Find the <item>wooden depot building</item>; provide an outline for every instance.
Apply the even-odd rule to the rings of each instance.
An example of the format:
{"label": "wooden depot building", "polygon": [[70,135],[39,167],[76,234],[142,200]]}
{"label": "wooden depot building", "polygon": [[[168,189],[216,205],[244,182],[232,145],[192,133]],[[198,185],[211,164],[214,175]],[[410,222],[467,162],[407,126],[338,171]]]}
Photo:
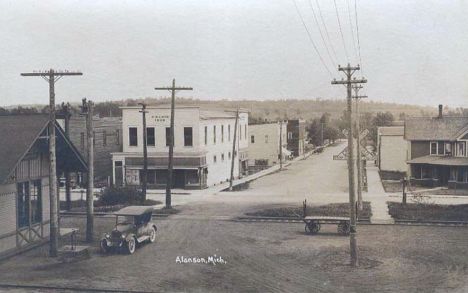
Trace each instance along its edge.
{"label": "wooden depot building", "polygon": [[[0,116],[0,258],[15,254],[22,251],[48,241],[50,217],[49,184],[48,119],[48,115],[11,115],[7,116]],[[67,138],[61,127],[56,122],[56,158],[58,175],[64,172],[87,172],[87,166],[79,152]]]}

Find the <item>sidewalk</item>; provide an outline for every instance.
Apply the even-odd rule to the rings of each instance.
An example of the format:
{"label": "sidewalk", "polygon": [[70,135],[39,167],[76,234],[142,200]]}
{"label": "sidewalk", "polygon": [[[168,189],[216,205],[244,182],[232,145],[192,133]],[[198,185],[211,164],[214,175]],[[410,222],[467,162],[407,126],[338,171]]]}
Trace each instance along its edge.
{"label": "sidewalk", "polygon": [[394,223],[393,218],[389,215],[387,201],[388,201],[388,197],[385,192],[381,183],[379,174],[378,173],[378,168],[374,166],[368,166],[367,169],[368,192],[363,192],[363,200],[370,201],[372,210],[371,223],[376,224],[385,224]]}

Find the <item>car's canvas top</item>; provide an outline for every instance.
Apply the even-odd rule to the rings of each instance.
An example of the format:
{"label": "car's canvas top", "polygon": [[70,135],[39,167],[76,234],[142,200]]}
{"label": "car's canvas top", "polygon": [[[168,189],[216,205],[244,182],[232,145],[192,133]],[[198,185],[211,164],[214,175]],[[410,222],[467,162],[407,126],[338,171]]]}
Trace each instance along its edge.
{"label": "car's canvas top", "polygon": [[113,214],[117,215],[126,216],[136,216],[141,215],[147,213],[149,213],[153,211],[153,207],[149,206],[127,206],[118,211],[117,211]]}

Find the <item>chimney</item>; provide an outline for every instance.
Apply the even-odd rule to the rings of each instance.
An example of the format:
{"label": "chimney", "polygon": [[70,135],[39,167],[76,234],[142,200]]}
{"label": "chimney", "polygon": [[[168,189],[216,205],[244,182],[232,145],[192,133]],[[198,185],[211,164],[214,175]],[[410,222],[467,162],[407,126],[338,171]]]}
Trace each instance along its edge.
{"label": "chimney", "polygon": [[441,104],[439,104],[438,108],[439,112],[438,113],[438,117],[439,119],[443,118],[443,105]]}

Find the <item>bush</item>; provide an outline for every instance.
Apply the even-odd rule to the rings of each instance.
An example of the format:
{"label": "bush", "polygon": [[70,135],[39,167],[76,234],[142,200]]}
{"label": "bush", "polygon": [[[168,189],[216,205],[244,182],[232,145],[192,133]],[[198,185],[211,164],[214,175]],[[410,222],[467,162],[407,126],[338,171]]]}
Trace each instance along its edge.
{"label": "bush", "polygon": [[123,205],[138,205],[143,204],[143,194],[134,187],[107,187],[99,197],[98,202],[99,206]]}

